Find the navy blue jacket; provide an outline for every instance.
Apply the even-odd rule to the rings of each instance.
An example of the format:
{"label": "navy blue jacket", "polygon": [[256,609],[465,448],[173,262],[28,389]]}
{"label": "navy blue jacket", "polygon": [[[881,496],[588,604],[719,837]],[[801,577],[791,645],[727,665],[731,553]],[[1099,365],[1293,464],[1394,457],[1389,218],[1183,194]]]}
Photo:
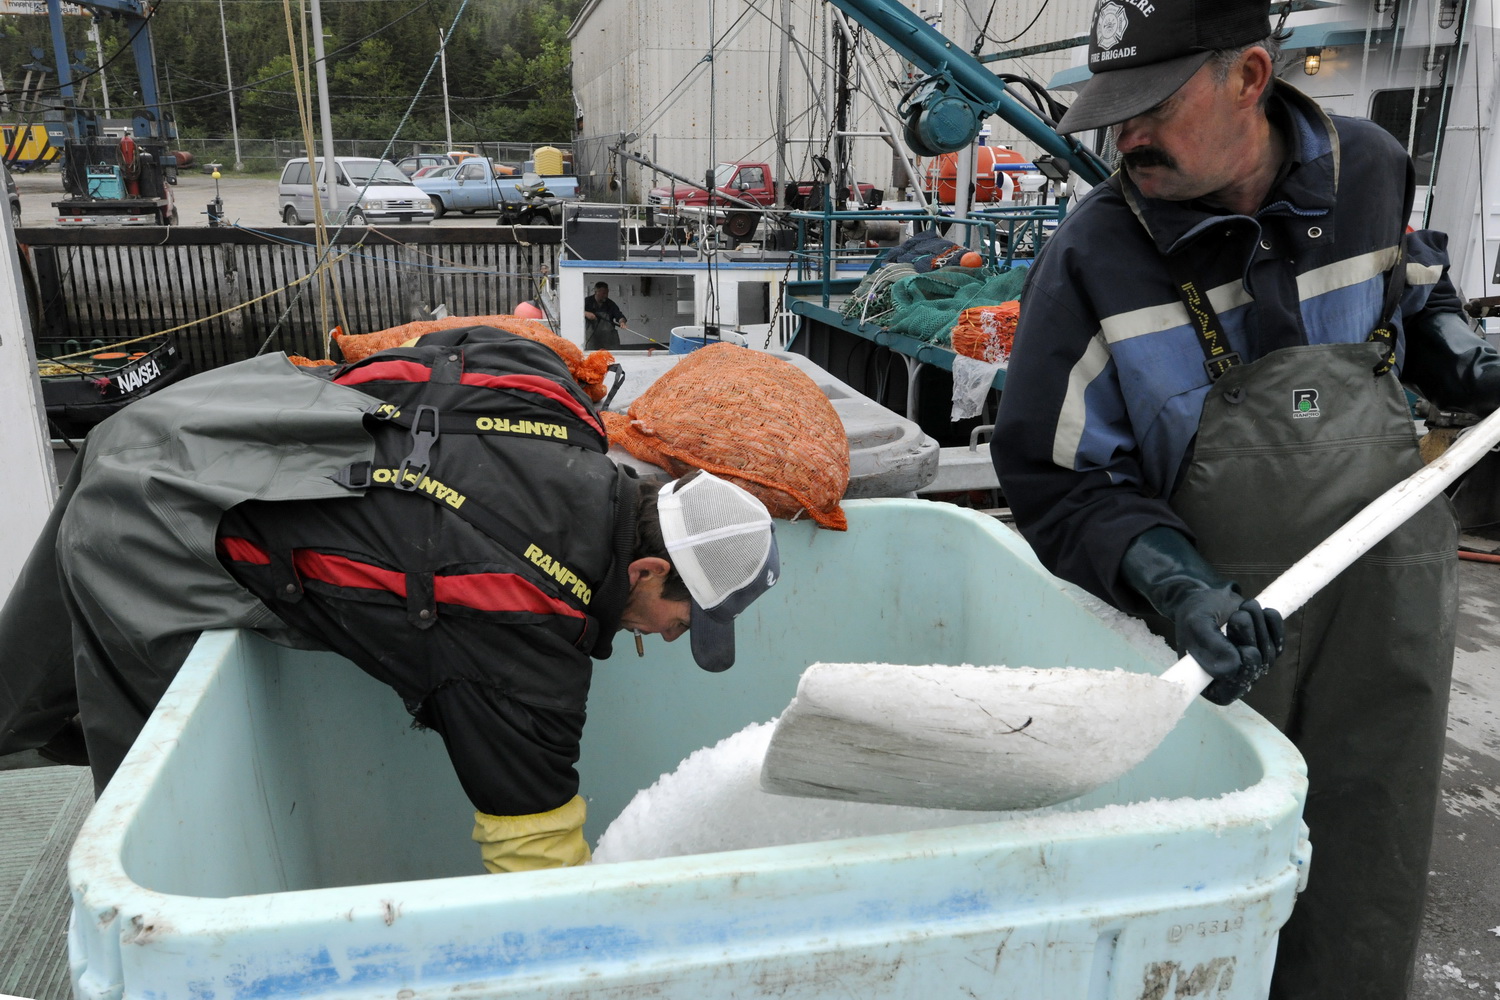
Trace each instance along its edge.
{"label": "navy blue jacket", "polygon": [[[1000,483],[1024,536],[1050,571],[1127,610],[1142,610],[1139,596],[1117,577],[1121,556],[1135,537],[1156,525],[1192,534],[1168,503],[1188,465],[1209,381],[1201,345],[1162,255],[1185,254],[1236,352],[1248,363],[1285,346],[1363,342],[1377,324],[1387,283],[1411,209],[1415,182],[1411,162],[1393,136],[1367,120],[1328,116],[1300,92],[1277,82],[1268,111],[1288,141],[1288,159],[1256,216],[1233,215],[1203,203],[1146,199],[1123,172],[1085,196],[1055,234],[1029,274],[991,450]],[[1408,236],[1406,287],[1398,311],[1407,318],[1425,310],[1460,311],[1461,301],[1447,277],[1446,235],[1427,231]],[[1406,340],[1398,317],[1397,366],[1405,364]]]}

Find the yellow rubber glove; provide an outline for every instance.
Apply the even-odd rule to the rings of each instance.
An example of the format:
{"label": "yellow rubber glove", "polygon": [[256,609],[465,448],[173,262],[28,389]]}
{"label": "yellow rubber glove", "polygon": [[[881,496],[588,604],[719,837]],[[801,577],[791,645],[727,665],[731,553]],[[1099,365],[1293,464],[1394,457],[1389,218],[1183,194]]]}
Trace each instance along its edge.
{"label": "yellow rubber glove", "polygon": [[583,837],[582,830],[586,815],[586,803],[576,794],[569,802],[549,812],[517,816],[496,816],[476,811],[472,839],[480,844],[483,863],[490,873],[513,872],[582,865],[590,860],[591,852]]}

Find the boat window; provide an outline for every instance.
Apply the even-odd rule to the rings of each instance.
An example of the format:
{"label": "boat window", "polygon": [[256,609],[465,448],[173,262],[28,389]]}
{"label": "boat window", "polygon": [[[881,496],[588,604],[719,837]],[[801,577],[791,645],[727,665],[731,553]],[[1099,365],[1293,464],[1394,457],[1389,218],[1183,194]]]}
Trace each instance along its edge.
{"label": "boat window", "polygon": [[[1443,104],[1443,88],[1427,87],[1418,89],[1406,88],[1378,91],[1372,96],[1370,118],[1393,135],[1407,148],[1415,164],[1418,183],[1427,183],[1440,145],[1439,125]],[[1447,91],[1451,101],[1451,86]]]}

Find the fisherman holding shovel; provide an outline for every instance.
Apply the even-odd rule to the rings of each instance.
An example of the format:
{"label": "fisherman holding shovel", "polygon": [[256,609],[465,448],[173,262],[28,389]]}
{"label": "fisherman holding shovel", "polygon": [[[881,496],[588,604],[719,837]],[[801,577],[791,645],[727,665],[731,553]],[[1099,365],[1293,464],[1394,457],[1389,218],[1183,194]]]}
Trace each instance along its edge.
{"label": "fisherman holding shovel", "polygon": [[1308,822],[1315,851],[1309,882],[1279,940],[1273,998],[1405,998],[1414,965],[1443,750],[1456,609],[1456,526],[1443,497],[1422,508],[1283,624],[1275,611],[1248,600],[1354,513],[1421,465],[1402,381],[1442,406],[1486,414],[1500,405],[1500,356],[1469,329],[1448,274],[1445,234],[1405,231],[1414,196],[1413,166],[1398,141],[1368,121],[1331,116],[1273,75],[1279,46],[1263,0],[1103,0],[1096,8],[1088,55],[1093,76],[1059,126],[1070,134],[1109,126],[1123,169],[1078,203],[1030,272],[992,447],[997,474],[1021,531],[1050,570],[1152,623],[1215,678],[1204,694],[1222,705],[1241,697],[1287,733],[1309,763]]}

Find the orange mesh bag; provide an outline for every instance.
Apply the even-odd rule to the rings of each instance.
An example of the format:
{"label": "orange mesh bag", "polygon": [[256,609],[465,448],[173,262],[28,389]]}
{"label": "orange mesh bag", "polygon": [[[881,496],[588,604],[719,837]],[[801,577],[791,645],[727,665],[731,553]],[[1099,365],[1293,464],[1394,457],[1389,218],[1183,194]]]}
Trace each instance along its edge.
{"label": "orange mesh bag", "polygon": [[993,364],[1007,364],[1012,347],[1019,314],[1020,302],[1010,301],[999,305],[972,307],[962,311],[951,335],[952,347],[956,353]]}
{"label": "orange mesh bag", "polygon": [[330,366],[337,363],[329,359],[323,359],[317,360],[298,355],[288,355],[287,358],[293,365],[301,367],[313,367]]}
{"label": "orange mesh bag", "polygon": [[730,344],[713,344],[686,355],[636,399],[625,414],[603,413],[610,440],[623,446],[636,458],[661,466],[675,478],[700,468],[738,483],[762,501],[774,517],[793,519],[806,512],[822,526],[842,530],[848,526],[839,502],[848,488],[850,459],[846,431],[830,401],[808,375],[790,363],[753,350]]}
{"label": "orange mesh bag", "polygon": [[576,381],[595,402],[602,400],[606,394],[604,382],[609,366],[614,363],[613,355],[606,351],[597,351],[586,355],[577,345],[555,334],[542,322],[507,314],[469,317],[448,317],[436,320],[416,321],[373,333],[349,335],[335,332],[334,340],[346,361],[353,362],[361,360],[378,351],[399,346],[429,332],[469,326],[487,326],[507,331],[545,344],[562,358]]}

